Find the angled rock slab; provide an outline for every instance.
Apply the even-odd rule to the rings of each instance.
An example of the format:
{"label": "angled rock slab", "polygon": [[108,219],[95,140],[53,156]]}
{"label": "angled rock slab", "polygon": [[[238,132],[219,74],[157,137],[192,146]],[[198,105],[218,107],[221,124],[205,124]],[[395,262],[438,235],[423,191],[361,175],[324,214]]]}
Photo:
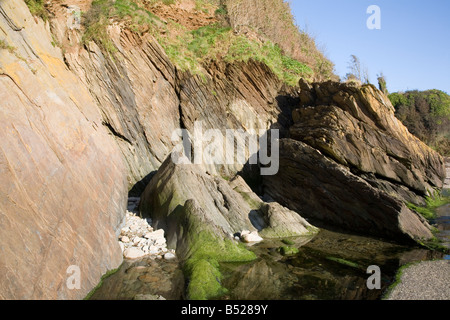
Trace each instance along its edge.
{"label": "angled rock slab", "polygon": [[401,241],[409,241],[433,238],[430,227],[423,217],[408,209],[403,202],[372,186],[363,179],[355,175],[346,167],[331,160],[319,151],[302,142],[289,139],[280,139],[280,169],[277,175],[264,177],[264,184],[265,192],[271,197],[290,209],[298,212],[301,216],[315,219],[350,230],[372,235],[385,237]]}
{"label": "angled rock slab", "polygon": [[394,109],[388,98],[372,85],[359,86],[329,81],[331,82],[315,83],[311,85],[301,82],[301,105],[293,113],[294,125],[290,128],[291,138],[305,143],[319,150],[325,155],[341,164],[358,171],[360,176],[369,175],[370,183],[387,191],[390,190],[404,200],[417,203],[421,202],[416,195],[427,195],[429,190],[442,187],[445,174],[443,158],[436,152],[410,133],[406,127],[395,117]]}

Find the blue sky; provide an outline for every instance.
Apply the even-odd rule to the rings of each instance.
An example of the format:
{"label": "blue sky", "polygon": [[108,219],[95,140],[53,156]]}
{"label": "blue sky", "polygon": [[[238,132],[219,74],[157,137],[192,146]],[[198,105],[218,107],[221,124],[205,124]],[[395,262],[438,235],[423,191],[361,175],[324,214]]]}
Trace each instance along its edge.
{"label": "blue sky", "polygon": [[[314,36],[318,45],[335,65],[335,72],[342,77],[349,72],[350,55],[355,54],[368,69],[371,83],[377,84],[376,76],[381,72],[385,75],[389,92],[415,90],[440,89],[450,94],[450,0],[445,0],[322,0],[289,0],[298,27]],[[370,5],[378,5],[381,10],[381,30],[369,30],[365,24],[370,15],[365,12]]]}

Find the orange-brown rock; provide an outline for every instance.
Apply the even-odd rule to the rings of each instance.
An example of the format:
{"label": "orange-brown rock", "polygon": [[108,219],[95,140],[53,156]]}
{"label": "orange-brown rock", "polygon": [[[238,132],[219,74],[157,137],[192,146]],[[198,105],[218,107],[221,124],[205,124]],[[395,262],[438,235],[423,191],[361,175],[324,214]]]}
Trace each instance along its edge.
{"label": "orange-brown rock", "polygon": [[[52,39],[48,27],[41,20],[33,18],[24,2],[8,0],[1,2],[0,27],[0,37],[8,47],[0,50],[0,275],[0,299],[81,299],[97,284],[104,273],[119,266],[122,260],[122,254],[116,238],[116,231],[125,213],[126,199],[126,170],[116,144],[102,125],[102,119],[97,107],[88,90],[66,67],[59,49],[51,45]],[[72,265],[80,267],[80,287],[68,288],[67,282],[73,271],[67,269]]]}

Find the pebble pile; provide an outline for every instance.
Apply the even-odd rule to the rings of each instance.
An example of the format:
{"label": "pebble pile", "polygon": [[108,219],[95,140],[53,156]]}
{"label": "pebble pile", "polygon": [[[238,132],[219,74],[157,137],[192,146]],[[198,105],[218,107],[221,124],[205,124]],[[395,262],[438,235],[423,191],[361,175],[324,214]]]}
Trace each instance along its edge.
{"label": "pebble pile", "polygon": [[167,260],[175,259],[176,257],[174,251],[167,248],[166,241],[164,234],[164,230],[154,230],[151,226],[151,218],[144,219],[138,216],[136,210],[139,202],[139,198],[131,198],[130,197],[126,214],[125,226],[121,229],[121,233],[119,237],[119,245],[121,246],[125,259],[136,259],[148,256],[152,258],[159,259],[163,258]]}

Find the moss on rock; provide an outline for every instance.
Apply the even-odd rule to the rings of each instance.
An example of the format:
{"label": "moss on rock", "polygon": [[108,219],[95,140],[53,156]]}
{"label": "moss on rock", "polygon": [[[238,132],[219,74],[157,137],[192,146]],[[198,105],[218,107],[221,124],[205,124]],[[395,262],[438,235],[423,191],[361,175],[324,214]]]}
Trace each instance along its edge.
{"label": "moss on rock", "polygon": [[300,252],[299,251],[296,247],[287,246],[283,246],[279,248],[281,254],[285,256],[292,255],[294,255]]}
{"label": "moss on rock", "polygon": [[183,208],[184,221],[180,221],[183,229],[182,233],[183,235],[177,245],[177,253],[184,259],[183,270],[188,283],[186,295],[189,300],[205,300],[221,296],[228,291],[221,284],[222,277],[219,266],[219,262],[242,262],[251,261],[256,259],[256,255],[247,249],[243,244],[235,242],[234,240],[225,238],[226,236],[222,230],[211,223],[208,218],[203,209],[199,207],[195,200],[187,200]]}
{"label": "moss on rock", "polygon": [[184,264],[184,270],[186,277],[189,281],[187,289],[187,297],[191,300],[205,300],[221,296],[227,292],[226,288],[222,287],[221,283],[222,277],[219,266],[219,262],[242,262],[251,261],[256,259],[256,255],[252,252],[248,250],[242,245],[228,239],[223,240],[212,235],[207,232],[200,232],[195,239],[191,239],[191,255]]}

